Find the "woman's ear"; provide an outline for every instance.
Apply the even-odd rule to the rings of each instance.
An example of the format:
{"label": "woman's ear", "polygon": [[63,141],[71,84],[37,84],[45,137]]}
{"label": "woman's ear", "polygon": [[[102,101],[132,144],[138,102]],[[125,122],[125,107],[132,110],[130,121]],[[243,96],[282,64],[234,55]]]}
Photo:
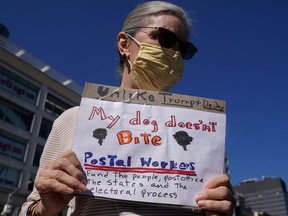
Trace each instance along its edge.
{"label": "woman's ear", "polygon": [[118,49],[122,57],[128,58],[130,53],[128,47],[129,49],[129,43],[128,38],[125,32],[120,32],[117,37],[118,47]]}

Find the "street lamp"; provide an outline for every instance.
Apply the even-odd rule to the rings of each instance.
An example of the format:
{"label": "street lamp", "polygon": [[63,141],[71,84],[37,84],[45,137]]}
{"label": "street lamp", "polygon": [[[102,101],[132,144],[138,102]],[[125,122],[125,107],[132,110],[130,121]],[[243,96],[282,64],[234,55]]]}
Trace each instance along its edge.
{"label": "street lamp", "polygon": [[33,180],[32,182],[31,180],[23,184],[19,187],[15,189],[11,192],[8,195],[6,203],[4,206],[4,207],[1,213],[1,216],[7,216],[11,215],[12,211],[12,207],[13,207],[10,203],[11,197],[23,187],[23,186],[33,183]]}

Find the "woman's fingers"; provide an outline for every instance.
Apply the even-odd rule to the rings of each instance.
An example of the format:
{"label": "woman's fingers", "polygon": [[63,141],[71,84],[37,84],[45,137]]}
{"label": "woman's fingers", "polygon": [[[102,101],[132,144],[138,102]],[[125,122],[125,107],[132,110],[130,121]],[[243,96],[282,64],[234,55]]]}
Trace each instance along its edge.
{"label": "woman's fingers", "polygon": [[196,196],[196,201],[201,200],[199,199],[217,200],[221,200],[226,199],[224,200],[229,200],[233,197],[233,193],[226,187],[224,186],[220,186],[220,187],[212,189],[206,189]]}
{"label": "woman's fingers", "polygon": [[[68,158],[64,158],[66,157],[62,158],[61,158],[47,165],[45,168],[49,170],[60,170],[66,173],[71,176],[80,180],[83,178],[84,178],[84,176],[82,172],[77,166],[77,163],[76,165]],[[55,177],[60,177],[56,175]],[[61,174],[60,172],[59,174]]]}
{"label": "woman's fingers", "polygon": [[197,195],[195,199],[197,203],[202,209],[206,210],[206,215],[220,215],[224,213],[229,215],[232,214],[235,206],[235,200],[233,190],[233,188],[227,175],[221,174],[208,182],[205,187],[203,191]]}
{"label": "woman's fingers", "polygon": [[207,210],[210,212],[227,213],[232,213],[234,207],[231,201],[227,200],[199,200],[197,203],[202,209]]}
{"label": "woman's fingers", "polygon": [[221,174],[215,177],[206,184],[205,189],[208,188],[206,189],[211,189],[216,188],[220,186],[226,186],[229,190],[233,191],[233,188],[230,182],[230,180],[228,176],[224,174]]}
{"label": "woman's fingers", "polygon": [[35,186],[39,192],[40,193],[45,193],[53,191],[53,192],[69,194],[76,192],[82,192],[86,191],[86,186],[80,181],[76,178],[66,173],[61,170],[46,170],[42,172],[41,172],[35,182]]}
{"label": "woman's fingers", "polygon": [[84,175],[82,171],[81,164],[77,158],[76,154],[72,150],[64,153],[62,157],[57,160],[46,165],[44,169],[40,172],[38,177],[35,181],[35,186],[40,193],[55,192],[69,194],[76,192],[82,192],[86,191],[86,180]]}

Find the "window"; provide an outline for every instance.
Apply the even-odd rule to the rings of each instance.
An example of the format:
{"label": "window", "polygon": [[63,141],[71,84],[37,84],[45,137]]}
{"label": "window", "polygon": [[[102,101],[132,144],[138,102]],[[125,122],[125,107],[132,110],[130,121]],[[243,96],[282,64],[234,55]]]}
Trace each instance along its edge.
{"label": "window", "polygon": [[38,94],[39,92],[39,88],[28,81],[15,74],[9,70],[5,68],[0,65],[0,88],[1,88],[16,95],[21,98],[30,103],[35,104],[37,103]]}
{"label": "window", "polygon": [[6,132],[1,130],[0,133],[0,154],[13,158],[17,160],[23,161],[25,156],[27,141],[14,135],[12,135]]}
{"label": "window", "polygon": [[34,186],[34,182],[36,177],[36,174],[32,173],[31,172],[29,182],[27,186],[27,190],[30,191],[32,191]]}
{"label": "window", "polygon": [[40,158],[42,154],[43,150],[43,147],[39,145],[37,145],[36,148],[33,161],[33,166],[35,166],[39,167]]}
{"label": "window", "polygon": [[18,106],[2,98],[0,98],[0,120],[4,120],[4,121],[14,125],[19,128],[29,131],[30,131],[31,126],[33,119],[33,113]]}
{"label": "window", "polygon": [[0,165],[0,183],[13,186],[16,187],[18,187],[21,173],[20,171],[13,168],[8,167],[1,164]]}
{"label": "window", "polygon": [[45,139],[47,139],[49,135],[52,128],[52,126],[53,122],[47,119],[43,118],[42,119],[41,125],[40,127],[39,136]]}
{"label": "window", "polygon": [[66,110],[72,106],[56,97],[48,93],[45,104],[45,110],[50,113],[54,114],[55,116],[59,116],[61,114]]}

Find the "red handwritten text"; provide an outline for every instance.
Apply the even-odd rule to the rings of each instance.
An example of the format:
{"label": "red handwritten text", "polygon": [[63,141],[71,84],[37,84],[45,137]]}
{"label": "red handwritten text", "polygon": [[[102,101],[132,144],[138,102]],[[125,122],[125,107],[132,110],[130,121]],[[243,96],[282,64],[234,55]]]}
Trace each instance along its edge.
{"label": "red handwritten text", "polygon": [[164,124],[168,127],[175,127],[177,126],[181,128],[185,128],[190,129],[199,130],[211,132],[216,132],[216,128],[217,122],[209,122],[209,126],[208,124],[203,124],[203,121],[201,120],[197,121],[199,122],[194,123],[187,121],[189,122],[178,122],[176,121],[176,117],[173,115],[171,115],[171,120],[168,121]]}
{"label": "red handwritten text", "polygon": [[100,115],[101,120],[106,120],[107,118],[112,121],[111,122],[111,123],[106,127],[110,129],[111,128],[115,125],[120,118],[120,116],[118,115],[114,117],[111,115],[106,117],[105,111],[104,111],[102,107],[98,108],[94,106],[93,106],[92,110],[88,119],[89,120],[90,120],[94,119],[95,115],[96,113],[96,115]]}

